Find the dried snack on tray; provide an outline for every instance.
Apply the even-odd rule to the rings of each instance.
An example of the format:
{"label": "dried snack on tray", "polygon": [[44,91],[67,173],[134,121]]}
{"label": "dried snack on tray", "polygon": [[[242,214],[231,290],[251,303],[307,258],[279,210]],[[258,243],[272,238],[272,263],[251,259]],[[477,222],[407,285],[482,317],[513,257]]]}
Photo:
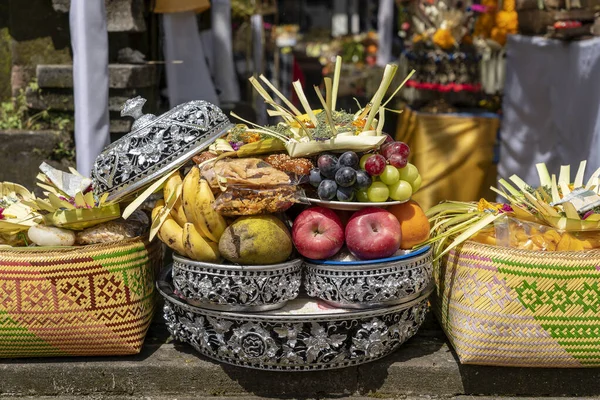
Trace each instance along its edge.
{"label": "dried snack on tray", "polygon": [[275,168],[287,173],[292,174],[298,176],[305,176],[310,174],[310,172],[314,167],[312,161],[306,158],[293,158],[286,154],[272,154],[267,156],[264,160]]}
{"label": "dried snack on tray", "polygon": [[208,181],[210,186],[214,188],[226,186],[247,187],[261,188],[288,185],[294,185],[290,178],[286,173],[275,168],[263,160],[258,158],[233,158],[220,160],[215,163],[207,163],[202,169],[202,176]]}
{"label": "dried snack on tray", "polygon": [[241,216],[283,212],[287,210],[295,203],[303,203],[305,198],[304,192],[296,186],[292,185],[261,188],[228,187],[226,191],[219,195],[215,202],[215,207],[216,211],[225,216]]}

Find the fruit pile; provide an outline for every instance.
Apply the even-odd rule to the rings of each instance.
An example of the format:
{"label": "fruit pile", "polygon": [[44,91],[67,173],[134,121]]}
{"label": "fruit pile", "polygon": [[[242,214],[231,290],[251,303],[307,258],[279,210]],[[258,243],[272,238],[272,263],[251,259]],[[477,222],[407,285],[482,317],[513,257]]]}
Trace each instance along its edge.
{"label": "fruit pile", "polygon": [[386,210],[378,207],[367,207],[351,214],[322,207],[310,207],[298,215],[294,222],[292,233],[294,244],[299,253],[306,258],[316,260],[325,260],[333,257],[340,252],[345,244],[349,252],[358,260],[370,260],[386,258],[394,255],[400,250],[409,250],[423,242],[429,238],[429,222],[423,211],[415,201],[411,201],[392,206]]}
{"label": "fruit pile", "polygon": [[356,152],[350,151],[342,153],[339,157],[330,153],[320,155],[317,159],[317,168],[310,171],[310,184],[317,189],[317,194],[320,200],[349,202],[353,201],[364,202],[407,201],[421,187],[422,179],[416,167],[408,162],[410,151],[409,146],[402,142],[396,142],[388,136],[387,141],[381,148],[380,152],[371,152],[363,154],[360,158]]}
{"label": "fruit pile", "polygon": [[[207,178],[197,165],[193,165],[183,180],[179,171],[172,174],[164,184],[163,193],[164,200],[159,200],[153,208],[151,238],[154,233],[168,246],[178,254],[196,261],[212,263],[221,263],[225,260],[233,263],[253,265],[278,263],[288,259],[293,249],[290,233],[283,221],[271,215],[247,215],[229,221],[216,210],[215,196]],[[236,215],[244,214],[248,209],[241,205]],[[213,169],[203,170],[208,175]]]}

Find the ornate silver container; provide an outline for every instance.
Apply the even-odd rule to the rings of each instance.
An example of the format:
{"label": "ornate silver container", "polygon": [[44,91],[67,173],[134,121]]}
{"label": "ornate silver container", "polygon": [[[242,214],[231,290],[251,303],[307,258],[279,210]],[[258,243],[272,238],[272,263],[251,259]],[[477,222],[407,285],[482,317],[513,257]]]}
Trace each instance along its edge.
{"label": "ornate silver container", "polygon": [[216,264],[194,261],[175,254],[172,270],[173,285],[178,294],[186,298],[188,303],[200,307],[225,311],[248,311],[253,312],[271,310],[283,307],[288,301],[297,298],[301,284],[302,258],[283,263],[271,265],[259,265],[247,266]]}
{"label": "ornate silver container", "polygon": [[105,148],[103,152],[97,157],[92,173],[94,192],[98,195],[109,193],[108,200],[118,201],[144,188],[163,175],[180,167],[193,156],[199,153],[227,131],[231,125],[226,115],[216,106],[205,101],[193,101],[179,105],[162,115],[142,114],[142,108],[146,100],[138,96],[129,100],[124,104],[121,112],[121,116],[131,116],[135,118],[131,132]]}
{"label": "ornate silver container", "polygon": [[304,286],[309,296],[319,298],[337,307],[354,308],[361,309],[388,306],[409,301],[419,296],[424,289],[429,286],[432,280],[432,249],[427,247],[412,253],[391,258],[383,262],[364,262],[306,261]]}
{"label": "ornate silver container", "polygon": [[[390,354],[416,333],[424,320],[427,309],[427,298],[432,291],[431,287],[412,301],[389,307],[370,310],[350,310],[333,308],[322,302],[313,299],[299,298],[291,301],[282,309],[258,314],[214,311],[192,306],[174,295],[172,283],[162,278],[157,284],[160,293],[165,298],[164,315],[168,329],[176,340],[190,344],[201,354],[225,363],[256,369],[287,371],[308,371],[341,368],[373,361]],[[169,278],[167,272],[163,278]]]}

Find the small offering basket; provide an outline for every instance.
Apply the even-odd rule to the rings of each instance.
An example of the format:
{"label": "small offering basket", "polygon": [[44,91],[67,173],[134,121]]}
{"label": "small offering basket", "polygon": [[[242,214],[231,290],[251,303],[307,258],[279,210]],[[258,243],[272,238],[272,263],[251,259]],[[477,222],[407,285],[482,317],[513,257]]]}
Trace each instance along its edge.
{"label": "small offering basket", "polygon": [[336,307],[363,309],[390,306],[412,300],[420,296],[422,292],[432,282],[432,249],[428,246],[416,251],[385,259],[369,261],[322,261],[310,260],[305,263],[306,268],[304,285],[308,296],[319,298]]}
{"label": "small offering basket", "polygon": [[272,310],[283,307],[288,301],[297,298],[301,284],[301,277],[302,259],[295,259],[282,263],[270,265],[248,265],[216,264],[196,261],[174,254],[172,272],[173,286],[177,294],[185,298],[189,304],[204,308],[225,311],[241,311],[254,312]]}

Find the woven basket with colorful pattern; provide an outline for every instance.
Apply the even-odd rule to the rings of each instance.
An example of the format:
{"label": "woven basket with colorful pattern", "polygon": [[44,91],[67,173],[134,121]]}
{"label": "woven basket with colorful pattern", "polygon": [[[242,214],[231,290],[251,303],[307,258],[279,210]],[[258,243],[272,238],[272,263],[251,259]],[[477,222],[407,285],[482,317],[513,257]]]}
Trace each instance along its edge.
{"label": "woven basket with colorful pattern", "polygon": [[141,239],[129,239],[123,241],[99,245],[57,249],[29,248],[0,250],[0,358],[17,357],[115,355],[135,354],[140,351],[155,308],[154,274],[162,262],[162,248],[159,241],[149,243]]}
{"label": "woven basket with colorful pattern", "polygon": [[589,367],[600,366],[600,251],[570,252],[539,252],[491,246],[471,242],[467,242],[450,252],[442,262],[435,266],[434,275],[437,285],[432,301],[434,311],[462,363],[486,365],[541,367]]}

